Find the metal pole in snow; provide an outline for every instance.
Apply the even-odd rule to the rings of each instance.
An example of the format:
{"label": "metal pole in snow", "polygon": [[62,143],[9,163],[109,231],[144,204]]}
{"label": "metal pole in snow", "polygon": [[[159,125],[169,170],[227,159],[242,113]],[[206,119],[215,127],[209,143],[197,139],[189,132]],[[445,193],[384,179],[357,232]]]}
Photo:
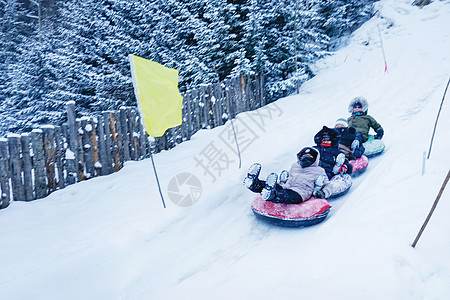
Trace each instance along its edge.
{"label": "metal pole in snow", "polygon": [[241,157],[239,145],[237,140],[237,136],[236,133],[232,119],[230,119],[231,124],[234,136],[236,146],[238,154],[239,160],[239,170],[241,167]]}
{"label": "metal pole in snow", "polygon": [[384,72],[386,73],[388,68],[387,66],[387,62],[386,58],[383,44],[382,39],[381,33],[379,27],[377,23],[377,26],[380,39],[381,46],[384,62],[385,68]]}
{"label": "metal pole in snow", "polygon": [[152,153],[152,150],[150,150],[150,156],[151,158],[152,164],[154,171],[157,183],[157,184],[161,198],[163,205],[164,208],[166,208],[165,202],[163,196],[160,185],[159,180],[156,169]]}
{"label": "metal pole in snow", "polygon": [[413,249],[415,247],[426,226],[428,223],[435,209],[444,190],[449,180],[450,176],[450,169],[444,181],[436,199],[424,223],[421,228],[412,245]]}
{"label": "metal pole in snow", "polygon": [[445,90],[444,93],[437,116],[434,127],[429,149],[427,159],[429,159],[433,142],[434,137],[437,125],[437,124],[439,117],[443,104],[447,91],[448,87],[450,83],[450,76]]}

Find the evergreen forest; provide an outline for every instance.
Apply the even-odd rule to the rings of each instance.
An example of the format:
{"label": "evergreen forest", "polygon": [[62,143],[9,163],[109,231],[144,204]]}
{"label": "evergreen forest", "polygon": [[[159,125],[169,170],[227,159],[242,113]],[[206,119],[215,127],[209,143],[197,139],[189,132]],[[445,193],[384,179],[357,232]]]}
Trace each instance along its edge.
{"label": "evergreen forest", "polygon": [[253,74],[263,76],[267,95],[272,101],[294,92],[297,85],[314,76],[309,66],[341,45],[347,36],[373,15],[373,0],[120,0],[0,0],[1,27],[0,44],[0,132],[2,136],[8,132],[26,132],[41,124],[62,124],[65,120],[64,104],[71,100],[75,101],[79,115],[136,104],[131,77],[128,55],[134,54],[180,70],[179,87],[182,92],[202,84],[213,83],[244,74]]}

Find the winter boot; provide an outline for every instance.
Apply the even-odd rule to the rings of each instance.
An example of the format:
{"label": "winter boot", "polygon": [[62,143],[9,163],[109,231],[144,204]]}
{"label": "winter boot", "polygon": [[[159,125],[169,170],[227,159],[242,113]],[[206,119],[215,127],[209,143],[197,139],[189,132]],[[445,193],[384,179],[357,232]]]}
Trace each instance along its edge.
{"label": "winter boot", "polygon": [[289,172],[287,170],[283,170],[280,174],[279,179],[279,183],[281,184],[285,184],[287,181],[289,176]]}
{"label": "winter boot", "polygon": [[278,177],[276,173],[271,173],[267,178],[265,187],[264,188],[261,193],[261,196],[263,200],[269,201],[274,199],[276,195],[276,191],[277,177]]}
{"label": "winter boot", "polygon": [[360,144],[358,140],[356,139],[352,142],[351,147],[352,151],[356,151],[354,150],[359,147]]}
{"label": "winter boot", "polygon": [[243,182],[243,185],[248,188],[252,190],[253,186],[254,188],[255,186],[259,180],[258,179],[259,173],[260,175],[261,165],[258,163],[254,163],[249,169],[247,174]]}
{"label": "winter boot", "polygon": [[336,162],[334,167],[333,168],[333,172],[334,174],[338,174],[341,166],[344,164],[345,160],[345,155],[342,153],[340,153],[336,158]]}

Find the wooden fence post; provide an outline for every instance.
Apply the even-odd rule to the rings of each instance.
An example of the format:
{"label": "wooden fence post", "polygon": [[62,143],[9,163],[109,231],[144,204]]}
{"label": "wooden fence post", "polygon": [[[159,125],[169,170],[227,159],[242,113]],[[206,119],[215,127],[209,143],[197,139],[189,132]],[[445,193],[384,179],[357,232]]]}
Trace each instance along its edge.
{"label": "wooden fence post", "polygon": [[[70,185],[76,183],[78,176],[77,168],[77,164],[78,160],[76,159],[75,154],[77,153],[76,146],[75,147],[75,152],[73,152],[71,147],[70,144],[70,139],[72,139],[73,138],[69,136],[69,129],[67,124],[63,124],[62,127],[62,134],[67,145],[67,148],[64,150],[63,155],[65,163],[66,177],[65,185]],[[76,140],[76,135],[75,138]]]}
{"label": "wooden fence post", "polygon": [[1,192],[0,198],[1,202],[0,207],[2,209],[8,207],[10,202],[10,186],[9,182],[10,176],[9,164],[8,143],[6,138],[0,138],[0,184]]}
{"label": "wooden fence post", "polygon": [[139,120],[138,122],[139,126],[139,130],[140,148],[140,158],[142,159],[146,157],[148,152],[147,151],[147,144],[148,142],[146,137],[146,133],[144,127],[142,118],[140,114],[139,115]]}
{"label": "wooden fence post", "polygon": [[111,140],[112,144],[111,146],[112,150],[113,170],[115,172],[119,171],[121,167],[120,162],[120,152],[118,142],[117,130],[116,123],[117,125],[116,119],[116,115],[113,111],[110,115],[110,122]]}
{"label": "wooden fence post", "polygon": [[63,140],[61,127],[59,126],[55,126],[54,129],[55,136],[56,158],[55,156],[56,161],[56,165],[58,181],[58,188],[62,190],[65,186],[64,169],[65,154]]}
{"label": "wooden fence post", "polygon": [[130,141],[128,129],[127,118],[127,108],[125,107],[121,107],[119,111],[120,111],[120,119],[121,135],[122,141],[123,153],[124,161],[129,161],[130,159],[130,153],[129,149],[130,145]]}
{"label": "wooden fence post", "polygon": [[104,175],[109,174],[108,169],[106,143],[104,131],[104,119],[102,115],[100,115],[99,117],[98,115],[97,132],[98,141],[99,157],[99,162],[101,165],[100,171],[100,175]]}
{"label": "wooden fence post", "polygon": [[191,101],[190,95],[189,93],[185,93],[183,97],[183,122],[185,131],[184,132],[184,137],[186,140],[190,140],[191,135],[193,126],[192,123]]}
{"label": "wooden fence post", "polygon": [[198,92],[197,90],[193,90],[189,92],[191,102],[192,112],[191,110],[192,115],[193,127],[193,133],[194,133],[201,129],[201,124],[199,106]]}
{"label": "wooden fence post", "polygon": [[72,184],[80,180],[78,170],[78,162],[79,162],[77,146],[78,139],[77,138],[78,135],[76,123],[75,108],[75,101],[70,101],[66,103],[67,121],[67,132],[68,142],[67,149],[65,154],[67,161],[67,183]]}
{"label": "wooden fence post", "polygon": [[106,155],[105,159],[106,167],[105,165],[106,174],[111,174],[113,171],[113,158],[112,160],[114,150],[113,148],[111,130],[111,112],[103,112],[102,117],[103,115],[104,129],[105,141]]}
{"label": "wooden fence post", "polygon": [[89,134],[93,159],[93,164],[94,172],[91,177],[94,177],[98,175],[101,171],[101,167],[99,159],[99,153],[97,137],[97,124],[98,120],[92,117],[91,117],[88,123],[88,127],[90,124],[90,129]]}
{"label": "wooden fence post", "polygon": [[122,134],[122,128],[120,118],[120,111],[117,111],[114,113],[115,127],[116,132],[115,137],[115,143],[117,144],[118,164],[115,166],[115,170],[119,170],[123,167],[124,159],[124,150]]}
{"label": "wooden fence post", "polygon": [[21,201],[25,200],[25,193],[24,188],[22,182],[22,164],[20,159],[21,153],[20,135],[16,134],[10,134],[7,136],[8,142],[8,148],[10,156],[11,176],[12,189],[13,195],[13,201]]}
{"label": "wooden fence post", "polygon": [[81,119],[77,119],[75,123],[76,123],[76,127],[77,149],[78,156],[77,167],[78,177],[80,181],[86,179],[85,172],[85,159],[83,143],[83,139],[84,131],[86,131],[82,128]]}
{"label": "wooden fence post", "polygon": [[44,198],[47,194],[47,178],[45,165],[44,144],[43,137],[43,133],[41,129],[34,129],[31,133],[32,144],[33,154],[33,160],[35,184],[34,186],[35,194],[35,199]]}
{"label": "wooden fence post", "polygon": [[129,143],[130,159],[132,160],[136,160],[138,159],[137,150],[135,139],[135,130],[134,132],[135,126],[135,112],[132,108],[127,108],[127,117],[128,123],[127,121],[129,136]]}
{"label": "wooden fence post", "polygon": [[92,125],[90,124],[89,123],[89,118],[85,117],[84,116],[81,120],[81,127],[83,131],[82,138],[82,146],[84,155],[85,165],[85,175],[87,179],[91,178],[95,176],[94,159],[93,155],[91,133],[92,129]]}
{"label": "wooden fence post", "polygon": [[30,201],[34,199],[33,193],[32,172],[32,163],[30,153],[30,138],[28,133],[23,133],[20,138],[21,138],[22,161],[23,163],[23,177],[25,197],[25,201]]}
{"label": "wooden fence post", "polygon": [[42,126],[41,128],[44,134],[44,145],[45,161],[47,177],[48,194],[56,190],[56,175],[55,168],[56,156],[56,152],[54,138],[55,133],[54,132],[54,126],[49,125],[47,126]]}
{"label": "wooden fence post", "polygon": [[198,101],[199,113],[201,128],[203,129],[208,128],[209,124],[208,119],[208,107],[206,90],[204,85],[201,85],[198,91]]}

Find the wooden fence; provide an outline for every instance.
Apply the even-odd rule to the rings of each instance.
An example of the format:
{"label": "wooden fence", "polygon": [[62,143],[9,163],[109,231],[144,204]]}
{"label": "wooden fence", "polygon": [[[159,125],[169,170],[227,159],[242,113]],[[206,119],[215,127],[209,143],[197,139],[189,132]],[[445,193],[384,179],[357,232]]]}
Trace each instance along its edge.
{"label": "wooden fence", "polygon": [[237,78],[187,91],[183,96],[183,125],[168,130],[163,136],[150,142],[141,122],[139,113],[135,107],[123,107],[116,111],[107,111],[95,116],[76,118],[75,102],[67,102],[67,123],[60,126],[48,125],[35,129],[30,133],[10,134],[5,138],[0,138],[0,208],[5,208],[13,201],[29,201],[45,197],[57,189],[61,189],[68,185],[94,177],[113,173],[121,169],[125,161],[147,158],[151,153],[171,148],[192,136],[197,130],[212,128],[222,125],[229,119],[235,117],[238,113],[256,109],[266,104],[262,77],[248,76]]}

